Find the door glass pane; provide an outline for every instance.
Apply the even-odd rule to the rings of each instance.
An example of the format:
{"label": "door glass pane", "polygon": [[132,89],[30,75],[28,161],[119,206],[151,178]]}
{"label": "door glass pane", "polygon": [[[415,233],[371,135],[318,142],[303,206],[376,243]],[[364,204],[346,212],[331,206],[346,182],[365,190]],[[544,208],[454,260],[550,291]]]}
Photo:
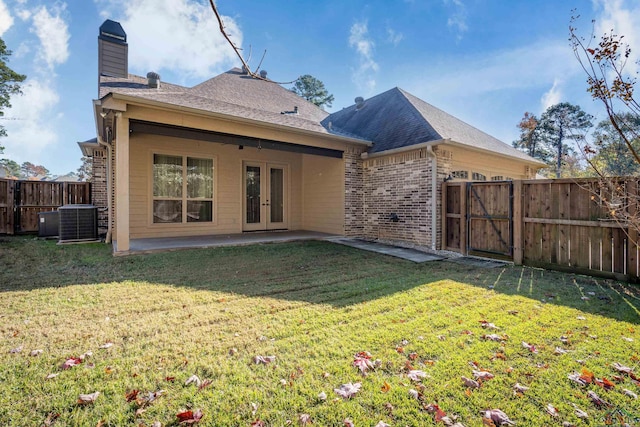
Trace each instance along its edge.
{"label": "door glass pane", "polygon": [[246,182],[246,223],[249,224],[260,223],[260,203],[261,205],[260,196],[260,166],[246,166],[246,174],[245,178]]}
{"label": "door glass pane", "polygon": [[270,171],[270,221],[273,223],[280,223],[284,221],[284,197],[283,193],[284,185],[284,173],[283,169],[271,168]]}

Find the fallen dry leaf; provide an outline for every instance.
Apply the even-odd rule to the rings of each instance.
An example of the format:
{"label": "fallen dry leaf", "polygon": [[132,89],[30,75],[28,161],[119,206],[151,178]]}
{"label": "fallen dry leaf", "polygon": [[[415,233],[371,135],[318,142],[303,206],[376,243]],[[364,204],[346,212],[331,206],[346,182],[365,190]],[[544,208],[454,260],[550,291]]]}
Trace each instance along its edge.
{"label": "fallen dry leaf", "polygon": [[545,410],[547,413],[553,417],[558,417],[559,415],[558,410],[550,403],[546,405]]}
{"label": "fallen dry leaf", "polygon": [[100,394],[100,393],[101,392],[97,391],[96,392],[89,394],[80,394],[78,398],[77,403],[81,405],[92,404],[94,403],[97,398]]}
{"label": "fallen dry leaf", "polygon": [[427,375],[424,371],[420,370],[410,370],[407,375],[411,380],[417,382],[421,381],[421,379],[426,377]]}
{"label": "fallen dry leaf", "polygon": [[580,418],[585,419],[589,417],[588,413],[579,408],[577,405],[573,404],[572,404],[574,408],[575,414],[578,418]]}
{"label": "fallen dry leaf", "polygon": [[485,371],[473,370],[473,377],[479,380],[486,381],[494,378],[495,376],[491,373],[487,371]]}
{"label": "fallen dry leaf", "polygon": [[495,425],[499,427],[505,425],[515,425],[515,422],[511,421],[505,413],[499,409],[493,409],[491,410],[486,410],[482,416],[487,419],[492,421]]}
{"label": "fallen dry leaf", "polygon": [[125,399],[127,402],[131,402],[136,400],[139,392],[139,390],[135,389],[133,389],[125,394]]}
{"label": "fallen dry leaf", "polygon": [[343,421],[344,427],[354,427],[354,424],[352,420],[348,418],[345,418]]}
{"label": "fallen dry leaf", "polygon": [[636,399],[638,398],[637,394],[633,392],[630,390],[626,389],[622,389],[624,395],[628,396],[634,399]]}
{"label": "fallen dry leaf", "polygon": [[588,391],[587,393],[587,397],[599,408],[604,406],[605,407],[611,407],[611,404],[610,404],[599,397],[596,393],[592,391]]}
{"label": "fallen dry leaf", "polygon": [[379,421],[376,425],[375,427],[390,427],[390,425],[382,421]]}
{"label": "fallen dry leaf", "polygon": [[60,413],[52,412],[50,412],[47,416],[45,420],[43,422],[43,427],[51,427],[60,416]]}
{"label": "fallen dry leaf", "polygon": [[10,350],[9,353],[13,354],[17,354],[21,352],[22,352],[24,346],[21,345],[17,347]]}
{"label": "fallen dry leaf", "polygon": [[206,380],[202,381],[202,384],[198,386],[198,391],[200,391],[212,384],[212,380],[208,379],[204,379]]}
{"label": "fallen dry leaf", "polygon": [[478,388],[480,387],[480,383],[472,379],[462,376],[461,378],[465,386],[471,388]]}
{"label": "fallen dry leaf", "polygon": [[199,422],[203,417],[203,413],[201,409],[199,409],[194,412],[189,410],[176,414],[179,424],[195,424]]}
{"label": "fallen dry leaf", "polygon": [[382,387],[381,386],[381,390],[383,393],[387,393],[391,388],[390,384],[386,381],[384,381],[384,383]]}
{"label": "fallen dry leaf", "polygon": [[37,350],[33,350],[28,354],[32,357],[34,357],[38,356],[43,353],[43,350],[41,349],[35,349]]}
{"label": "fallen dry leaf", "polygon": [[111,342],[106,342],[106,343],[100,346],[99,345],[99,349],[107,349],[113,346],[114,344]]}
{"label": "fallen dry leaf", "polygon": [[82,363],[83,359],[75,357],[70,357],[61,365],[61,369],[65,370],[79,365]]}
{"label": "fallen dry leaf", "polygon": [[530,389],[529,388],[529,387],[521,385],[522,384],[516,383],[513,388],[514,394],[515,395],[519,394],[517,393],[523,394]]}
{"label": "fallen dry leaf", "polygon": [[611,365],[611,366],[616,370],[621,373],[625,373],[628,374],[634,371],[633,370],[633,369],[629,367],[623,365],[617,362],[616,362]]}
{"label": "fallen dry leaf", "polygon": [[535,346],[526,342],[522,341],[522,347],[528,349],[531,353],[535,353],[534,354],[538,352]]}
{"label": "fallen dry leaf", "polygon": [[273,362],[276,360],[276,356],[264,356],[256,355],[253,360],[255,364],[268,364]]}
{"label": "fallen dry leaf", "polygon": [[366,374],[369,369],[374,369],[374,366],[370,359],[371,356],[365,357],[361,356],[362,353],[359,353],[354,356],[353,366],[357,367],[363,375],[367,375]]}
{"label": "fallen dry leaf", "polygon": [[193,383],[195,385],[198,387],[202,384],[202,382],[198,376],[194,374],[186,380],[185,385],[185,386]]}
{"label": "fallen dry leaf", "polygon": [[312,423],[311,416],[308,414],[300,414],[298,419],[300,424],[304,426],[305,425],[310,424]]}
{"label": "fallen dry leaf", "polygon": [[346,399],[349,399],[359,391],[361,387],[361,383],[357,382],[355,383],[349,383],[343,384],[338,388],[334,390],[338,395]]}
{"label": "fallen dry leaf", "polygon": [[52,379],[58,376],[60,374],[56,373],[50,373],[52,374],[48,374],[45,378],[46,379]]}
{"label": "fallen dry leaf", "polygon": [[318,399],[322,401],[325,401],[327,398],[327,396],[325,392],[323,391],[318,394]]}

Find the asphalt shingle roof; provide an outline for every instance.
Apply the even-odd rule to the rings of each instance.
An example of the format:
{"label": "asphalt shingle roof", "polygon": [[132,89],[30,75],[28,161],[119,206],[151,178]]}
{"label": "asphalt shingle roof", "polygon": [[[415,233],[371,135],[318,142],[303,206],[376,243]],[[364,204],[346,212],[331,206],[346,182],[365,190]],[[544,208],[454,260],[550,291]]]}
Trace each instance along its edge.
{"label": "asphalt shingle roof", "polygon": [[[148,87],[146,78],[130,74],[127,79],[103,76],[100,77],[100,98],[112,93],[134,96],[142,99],[218,113],[315,132],[326,135],[330,134],[348,136],[343,133],[330,131],[320,123],[329,114],[318,107],[275,83],[252,78],[244,74],[239,69],[235,68],[191,88],[162,82],[159,89]],[[282,112],[292,111],[298,106],[298,114],[282,114]]]}
{"label": "asphalt shingle roof", "polygon": [[332,114],[323,120],[323,124],[337,130],[357,134],[375,143],[369,152],[375,153],[431,141],[446,139],[471,147],[498,153],[533,162],[538,162],[524,153],[435,107],[399,88],[394,88],[364,101],[359,109],[355,104]]}
{"label": "asphalt shingle roof", "polygon": [[[530,162],[538,161],[493,137],[433,106],[399,88],[394,88],[366,100],[360,107],[353,105],[331,115],[276,83],[250,78],[237,67],[191,88],[163,82],[159,89],[147,87],[147,78],[130,74],[127,79],[114,77],[100,76],[99,95],[101,99],[111,93],[116,93],[153,101],[258,121],[328,135],[337,135],[375,143],[369,152],[376,153],[426,142],[448,139],[463,145],[506,155]],[[286,111],[292,111],[298,106],[298,114],[280,114]]]}

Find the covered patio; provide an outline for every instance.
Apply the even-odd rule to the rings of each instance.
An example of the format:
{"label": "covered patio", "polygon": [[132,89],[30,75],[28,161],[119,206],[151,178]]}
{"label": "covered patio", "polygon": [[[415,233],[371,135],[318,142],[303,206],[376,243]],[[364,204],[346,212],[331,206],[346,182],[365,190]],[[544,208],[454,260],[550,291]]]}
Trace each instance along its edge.
{"label": "covered patio", "polygon": [[257,232],[211,235],[179,237],[169,237],[147,238],[131,239],[128,251],[118,251],[117,246],[117,241],[113,241],[114,255],[128,255],[180,250],[187,249],[229,246],[239,246],[257,244],[311,240],[327,240],[334,239],[339,236],[332,234],[310,231],[270,231],[268,232]]}

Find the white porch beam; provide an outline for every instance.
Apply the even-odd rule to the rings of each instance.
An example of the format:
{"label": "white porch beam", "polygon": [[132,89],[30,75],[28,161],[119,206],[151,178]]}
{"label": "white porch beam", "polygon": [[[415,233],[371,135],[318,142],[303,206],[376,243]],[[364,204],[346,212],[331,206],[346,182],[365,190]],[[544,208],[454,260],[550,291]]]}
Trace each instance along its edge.
{"label": "white porch beam", "polygon": [[129,145],[129,119],[120,113],[116,115],[116,173],[115,177],[116,235],[116,252],[127,252],[130,248],[130,227],[129,222],[130,212],[130,184],[129,176],[130,172]]}

